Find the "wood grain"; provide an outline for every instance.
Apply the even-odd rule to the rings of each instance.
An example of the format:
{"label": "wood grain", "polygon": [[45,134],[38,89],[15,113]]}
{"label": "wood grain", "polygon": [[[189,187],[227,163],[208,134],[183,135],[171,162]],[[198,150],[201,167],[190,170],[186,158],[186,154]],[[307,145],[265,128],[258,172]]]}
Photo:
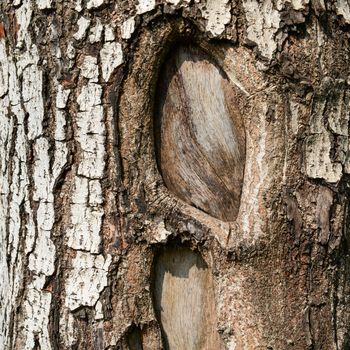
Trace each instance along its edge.
{"label": "wood grain", "polygon": [[155,265],[154,298],[155,309],[158,319],[161,323],[165,349],[170,350],[218,350],[222,349],[219,335],[216,329],[216,316],[213,281],[211,272],[206,263],[199,254],[184,247],[167,247],[160,255]]}
{"label": "wood grain", "polygon": [[245,135],[241,117],[235,102],[237,95],[224,73],[206,54],[199,49],[191,46],[180,46],[173,52],[164,65],[159,79],[156,99],[156,109],[155,132],[158,164],[167,188],[181,199],[215,217],[225,221],[231,221],[235,219],[238,212],[244,172],[245,156]]}

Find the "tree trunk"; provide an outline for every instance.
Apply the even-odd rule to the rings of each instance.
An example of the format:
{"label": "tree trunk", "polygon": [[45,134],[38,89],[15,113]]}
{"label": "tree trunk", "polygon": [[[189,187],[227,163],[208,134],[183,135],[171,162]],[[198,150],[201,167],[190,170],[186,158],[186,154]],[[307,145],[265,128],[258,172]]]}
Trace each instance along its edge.
{"label": "tree trunk", "polygon": [[0,234],[0,349],[32,350],[85,349],[201,350],[280,349],[350,349],[350,266],[348,246],[348,206],[350,165],[349,138],[350,67],[349,44],[350,4],[345,0],[206,0],[143,0],[133,1],[89,0],[17,0],[0,2]]}

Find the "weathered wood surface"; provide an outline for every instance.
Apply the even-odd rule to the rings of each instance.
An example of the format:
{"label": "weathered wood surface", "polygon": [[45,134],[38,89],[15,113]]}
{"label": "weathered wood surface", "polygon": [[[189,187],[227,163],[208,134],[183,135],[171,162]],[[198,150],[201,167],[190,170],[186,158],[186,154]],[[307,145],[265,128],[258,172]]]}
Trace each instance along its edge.
{"label": "weathered wood surface", "polygon": [[169,190],[186,202],[200,209],[217,218],[227,221],[232,221],[236,218],[239,208],[245,162],[245,137],[244,130],[233,88],[225,74],[213,61],[210,57],[198,48],[191,46],[182,46],[172,49],[160,75],[157,93],[156,138],[158,142],[158,161],[165,183]]}
{"label": "weathered wood surface", "polygon": [[162,328],[163,334],[163,342],[166,350],[218,350],[222,349],[220,338],[217,329],[216,308],[212,273],[203,259],[198,253],[184,247],[174,245],[163,249],[156,261],[154,271],[154,286],[153,290],[154,296],[155,310]]}

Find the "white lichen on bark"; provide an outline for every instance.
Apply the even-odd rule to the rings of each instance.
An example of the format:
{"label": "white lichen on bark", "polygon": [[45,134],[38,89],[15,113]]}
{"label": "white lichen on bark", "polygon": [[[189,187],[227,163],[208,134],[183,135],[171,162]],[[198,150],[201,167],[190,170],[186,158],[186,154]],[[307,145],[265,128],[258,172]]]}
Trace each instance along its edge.
{"label": "white lichen on bark", "polygon": [[115,68],[116,68],[123,63],[123,54],[121,44],[114,42],[106,42],[101,50],[100,54],[100,58],[102,67],[102,76],[105,81],[108,81]]}
{"label": "white lichen on bark", "polygon": [[216,36],[220,35],[225,29],[225,25],[231,22],[231,12],[230,14],[231,6],[229,0],[219,0],[221,1],[213,0],[208,0],[203,6],[202,11],[202,15],[207,21],[206,29],[213,35]]}
{"label": "white lichen on bark", "polygon": [[262,56],[271,59],[277,48],[277,43],[276,36],[279,28],[280,18],[280,13],[275,8],[271,1],[258,2],[257,0],[244,0],[243,4],[247,21],[247,41],[256,44]]}
{"label": "white lichen on bark", "polygon": [[[101,253],[101,235],[102,216],[104,216],[102,190],[100,180],[104,175],[106,150],[105,149],[106,135],[102,102],[102,88],[98,81],[98,71],[97,58],[92,56],[85,56],[80,67],[81,77],[88,80],[82,87],[77,98],[78,111],[76,115],[76,122],[77,130],[75,139],[80,149],[79,155],[80,157],[76,172],[71,199],[71,214],[69,227],[66,234],[68,247],[77,252],[72,261],[72,267],[65,286],[65,305],[71,310],[84,306],[94,306],[99,298],[99,294],[107,284],[107,272],[111,259],[109,255],[105,260]],[[113,61],[108,64],[114,65]],[[108,53],[105,47],[106,55]]]}
{"label": "white lichen on bark", "polygon": [[137,14],[142,14],[149,11],[153,10],[155,7],[155,0],[139,0],[137,6]]}
{"label": "white lichen on bark", "polygon": [[[349,131],[348,127],[349,115],[349,100],[348,93],[343,91],[342,82],[332,82],[329,78],[325,78],[323,82],[325,88],[334,91],[341,90],[334,96],[330,96],[328,100],[324,98],[319,102],[315,102],[314,108],[310,123],[310,135],[306,138],[305,147],[306,156],[305,159],[305,171],[310,178],[320,178],[332,183],[336,183],[341,179],[344,165],[347,173],[349,140],[348,135]],[[333,145],[332,140],[336,135],[338,142],[336,153],[338,156],[331,158],[332,149],[336,146]],[[326,127],[327,123],[329,127]]]}
{"label": "white lichen on bark", "polygon": [[99,19],[98,20],[97,18],[96,23],[92,28],[91,26],[89,34],[89,39],[90,43],[95,43],[100,41],[102,37],[103,27],[103,25]]}
{"label": "white lichen on bark", "polygon": [[121,28],[121,38],[124,39],[130,39],[135,29],[135,19],[132,15],[132,17],[130,17],[122,23]]}
{"label": "white lichen on bark", "polygon": [[111,42],[115,40],[115,28],[111,25],[105,25],[104,30],[104,38],[105,42]]}
{"label": "white lichen on bark", "polygon": [[90,20],[84,17],[80,17],[77,23],[78,27],[78,28],[77,32],[73,35],[74,39],[79,40],[83,39],[90,24]]}
{"label": "white lichen on bark", "polygon": [[[23,282],[21,281],[23,274],[30,271],[31,277],[25,287],[27,292],[23,295],[22,312],[14,325],[13,344],[22,349],[34,349],[36,337],[41,347],[47,349],[51,348],[48,332],[48,327],[51,298],[51,293],[44,290],[45,279],[54,273],[55,247],[51,239],[51,232],[54,221],[54,208],[53,185],[65,161],[65,154],[58,146],[54,156],[54,172],[50,171],[49,143],[47,138],[43,135],[43,126],[44,112],[42,92],[43,87],[42,74],[38,64],[39,60],[39,53],[27,31],[30,24],[32,12],[32,3],[25,0],[16,11],[20,29],[18,35],[17,47],[23,48],[23,52],[17,55],[16,64],[7,56],[2,41],[2,75],[9,76],[3,80],[7,87],[8,94],[0,101],[12,111],[10,120],[16,120],[17,127],[12,140],[10,135],[6,135],[8,146],[14,145],[16,155],[11,162],[5,152],[3,160],[13,164],[5,168],[2,174],[7,180],[9,190],[2,191],[2,198],[5,202],[3,207],[7,209],[11,218],[10,223],[7,227],[3,227],[2,236],[3,243],[8,240],[3,236],[7,231],[9,239],[7,254],[15,266],[9,270],[5,269],[6,264],[2,264],[2,269],[6,283],[2,284],[6,291],[2,293],[2,302],[9,304],[1,316],[2,332],[5,336],[2,340],[0,347],[4,349],[9,347],[7,334],[8,330],[11,307],[16,305],[15,301]],[[30,176],[28,167],[27,156],[29,148],[29,141],[32,141],[34,159]],[[29,258],[27,264],[20,250],[21,244]],[[47,8],[51,2],[39,2],[39,8]],[[29,202],[37,202],[37,209],[34,213]],[[24,225],[20,215],[25,215],[27,219]],[[30,192],[29,188],[30,181],[33,185]],[[24,131],[26,122],[28,132]],[[16,331],[23,328],[21,332]]]}
{"label": "white lichen on bark", "polygon": [[52,0],[36,0],[36,3],[39,9],[48,9],[52,7]]}
{"label": "white lichen on bark", "polygon": [[337,0],[336,3],[336,8],[338,15],[341,15],[344,19],[346,23],[350,23],[350,5],[348,1],[349,0]]}
{"label": "white lichen on bark", "polygon": [[10,104],[8,93],[9,85],[9,71],[11,63],[7,56],[5,43],[4,40],[0,40],[0,123],[2,127],[0,129],[0,142],[2,146],[0,149],[0,168],[1,172],[0,191],[0,253],[0,280],[2,281],[0,285],[0,301],[1,305],[0,312],[0,347],[5,349],[8,339],[9,333],[8,322],[11,312],[11,298],[14,298],[13,293],[13,274],[9,271],[6,259],[7,253],[7,237],[8,227],[5,219],[8,215],[10,187],[10,171],[8,166],[9,162],[12,129],[14,124],[14,120],[7,117],[6,111]]}
{"label": "white lichen on bark", "polygon": [[101,255],[94,255],[85,252],[77,251],[76,257],[73,259],[72,266],[72,270],[67,279],[66,284],[67,298],[66,296],[65,304],[71,311],[81,306],[94,306],[98,300],[101,292],[107,285],[107,272],[112,258],[109,255],[106,259]]}
{"label": "white lichen on bark", "polygon": [[104,0],[89,0],[86,5],[87,9],[91,9],[100,7],[103,4]]}

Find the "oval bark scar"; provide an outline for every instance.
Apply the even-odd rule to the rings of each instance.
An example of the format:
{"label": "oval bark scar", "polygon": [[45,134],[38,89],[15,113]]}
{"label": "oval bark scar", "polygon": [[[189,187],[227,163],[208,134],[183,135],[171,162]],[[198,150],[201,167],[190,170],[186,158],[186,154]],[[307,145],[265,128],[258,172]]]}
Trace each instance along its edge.
{"label": "oval bark scar", "polygon": [[213,278],[211,271],[199,253],[192,251],[188,248],[184,247],[171,247],[169,246],[165,248],[156,261],[155,268],[154,293],[154,304],[157,317],[162,327],[163,338],[165,349],[170,350],[220,350],[222,347],[219,335],[216,329],[216,315]]}
{"label": "oval bark scar", "polygon": [[210,57],[198,48],[190,46],[180,46],[168,59],[162,69],[158,83],[156,98],[155,134],[158,164],[166,186],[173,193],[187,203],[200,209],[214,217],[226,221],[232,221],[236,218],[239,208],[244,171],[245,159],[245,135],[241,117],[235,101],[237,97],[233,87],[222,70],[214,62]]}

